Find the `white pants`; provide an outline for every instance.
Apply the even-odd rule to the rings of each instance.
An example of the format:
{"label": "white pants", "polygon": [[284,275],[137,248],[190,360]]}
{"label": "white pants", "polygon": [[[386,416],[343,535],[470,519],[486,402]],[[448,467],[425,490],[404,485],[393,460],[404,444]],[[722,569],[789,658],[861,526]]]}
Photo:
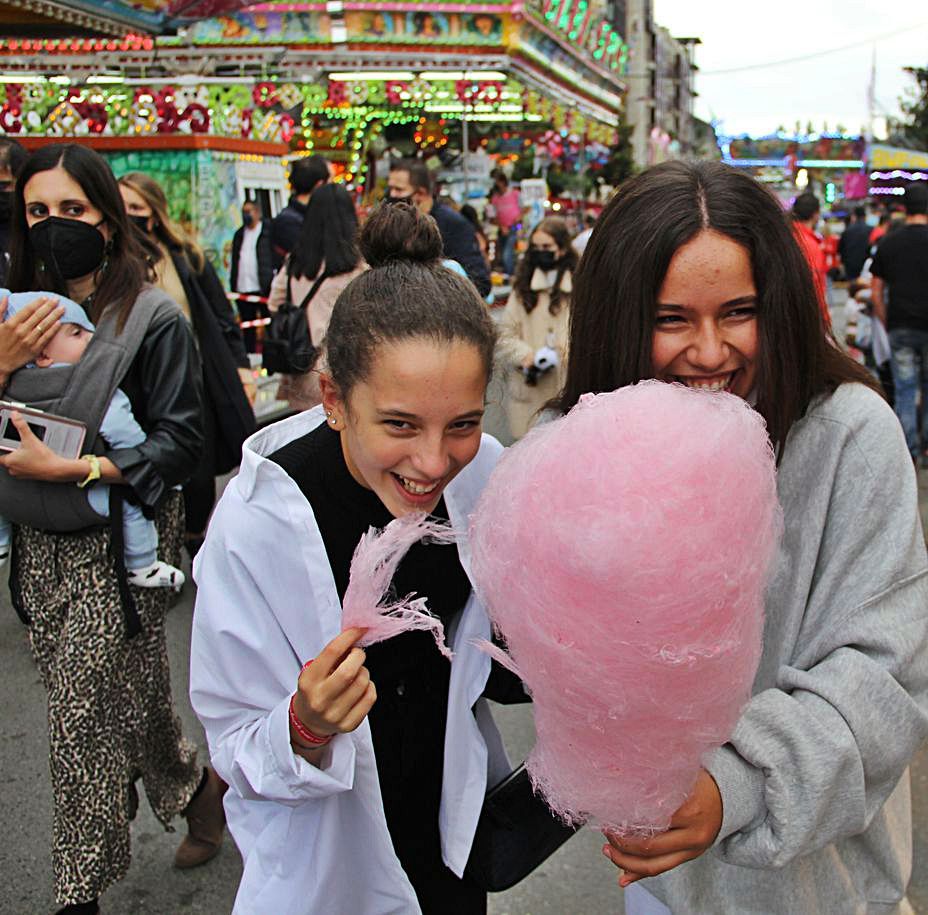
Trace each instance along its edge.
{"label": "white pants", "polygon": [[624,901],[626,915],[672,915],[671,910],[650,893],[639,883],[634,883],[625,890]]}

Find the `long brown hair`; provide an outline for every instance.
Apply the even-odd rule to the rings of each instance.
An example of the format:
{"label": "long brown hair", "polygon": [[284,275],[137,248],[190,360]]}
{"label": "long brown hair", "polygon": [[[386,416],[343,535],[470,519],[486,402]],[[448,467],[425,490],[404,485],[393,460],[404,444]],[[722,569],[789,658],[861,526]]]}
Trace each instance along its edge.
{"label": "long brown hair", "polygon": [[757,294],[758,350],[756,410],[764,417],[772,443],[778,448],[784,443],[793,423],[802,417],[814,396],[835,390],[843,382],[858,382],[880,391],[871,375],[841,351],[824,324],[810,268],[793,235],[788,218],[776,198],[752,178],[721,163],[672,161],[653,167],[627,182],[606,206],[594,230],[575,278],[571,306],[567,379],[556,406],[566,413],[584,392],[604,392],[653,377],[652,344],[659,291],[674,253],[703,230],[711,229],[730,238],[749,252]]}
{"label": "long brown hair", "polygon": [[87,308],[92,321],[98,322],[104,311],[111,306],[118,310],[117,327],[121,330],[143,286],[152,276],[138,233],[129,221],[115,178],[106,161],[92,149],[76,144],[53,144],[41,148],[32,153],[23,166],[15,186],[11,226],[10,269],[9,284],[13,291],[47,290],[67,296],[68,288],[62,288],[36,255],[29,241],[24,199],[24,188],[36,174],[62,167],[79,186],[90,203],[101,212],[110,232],[105,261],[97,272],[93,297]]}
{"label": "long brown hair", "polygon": [[[530,242],[537,232],[544,232],[552,237],[560,250],[565,253],[556,261],[557,274],[550,294],[549,313],[557,316],[563,304],[560,286],[565,273],[572,272],[576,267],[578,258],[571,244],[571,239],[566,220],[557,216],[550,216],[542,219],[534,228],[529,236]],[[512,286],[527,313],[531,313],[537,305],[538,292],[530,287],[535,268],[531,262],[530,247],[518,264]]]}
{"label": "long brown hair", "polygon": [[138,193],[152,210],[154,221],[154,234],[168,249],[181,251],[196,274],[203,270],[206,259],[202,248],[179,226],[169,216],[167,198],[161,185],[152,177],[142,172],[131,172],[123,175],[118,179],[118,183]]}

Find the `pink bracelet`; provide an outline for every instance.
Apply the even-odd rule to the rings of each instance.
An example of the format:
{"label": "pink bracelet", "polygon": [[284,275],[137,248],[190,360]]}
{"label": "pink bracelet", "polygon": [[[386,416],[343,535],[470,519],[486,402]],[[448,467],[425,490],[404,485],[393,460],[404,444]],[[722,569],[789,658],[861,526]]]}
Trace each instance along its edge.
{"label": "pink bracelet", "polygon": [[[289,705],[289,720],[291,725],[298,735],[309,743],[311,746],[305,748],[310,749],[319,748],[328,744],[334,735],[319,736],[306,727],[299,718],[294,708],[295,692],[291,697]],[[311,664],[313,659],[311,659],[303,665],[303,670]]]}

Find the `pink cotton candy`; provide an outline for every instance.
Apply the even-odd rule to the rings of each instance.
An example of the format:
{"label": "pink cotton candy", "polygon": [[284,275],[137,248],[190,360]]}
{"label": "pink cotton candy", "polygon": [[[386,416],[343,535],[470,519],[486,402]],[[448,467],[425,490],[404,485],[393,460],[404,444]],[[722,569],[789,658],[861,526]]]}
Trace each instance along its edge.
{"label": "pink cotton candy", "polygon": [[412,545],[421,540],[450,544],[455,538],[455,533],[448,524],[429,521],[424,513],[413,513],[394,520],[381,531],[371,528],[361,539],[355,550],[350,567],[349,580],[343,602],[343,628],[362,627],[368,630],[358,645],[367,646],[411,630],[431,630],[440,652],[451,660],[452,654],[445,642],[443,625],[439,619],[428,612],[426,598],[415,598],[413,594],[384,601],[397,567]]}
{"label": "pink cotton candy", "polygon": [[534,429],[502,458],[483,493],[470,524],[472,568],[479,593],[506,642],[515,667],[533,696],[537,741],[526,763],[534,784],[555,812],[568,822],[588,822],[626,833],[663,831],[692,788],[703,757],[728,739],[749,696],[761,652],[764,588],[782,524],[776,491],[774,459],[762,418],[740,398],[651,381],[583,399],[567,416]]}

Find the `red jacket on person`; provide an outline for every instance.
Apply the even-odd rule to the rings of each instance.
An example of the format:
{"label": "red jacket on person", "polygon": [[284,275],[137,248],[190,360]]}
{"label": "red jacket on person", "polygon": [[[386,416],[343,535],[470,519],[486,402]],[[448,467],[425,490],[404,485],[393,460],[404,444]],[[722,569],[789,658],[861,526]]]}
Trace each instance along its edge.
{"label": "red jacket on person", "polygon": [[811,268],[820,306],[826,325],[830,327],[830,315],[825,295],[826,287],[827,268],[826,257],[821,239],[812,229],[797,220],[793,220],[793,227],[796,238]]}

